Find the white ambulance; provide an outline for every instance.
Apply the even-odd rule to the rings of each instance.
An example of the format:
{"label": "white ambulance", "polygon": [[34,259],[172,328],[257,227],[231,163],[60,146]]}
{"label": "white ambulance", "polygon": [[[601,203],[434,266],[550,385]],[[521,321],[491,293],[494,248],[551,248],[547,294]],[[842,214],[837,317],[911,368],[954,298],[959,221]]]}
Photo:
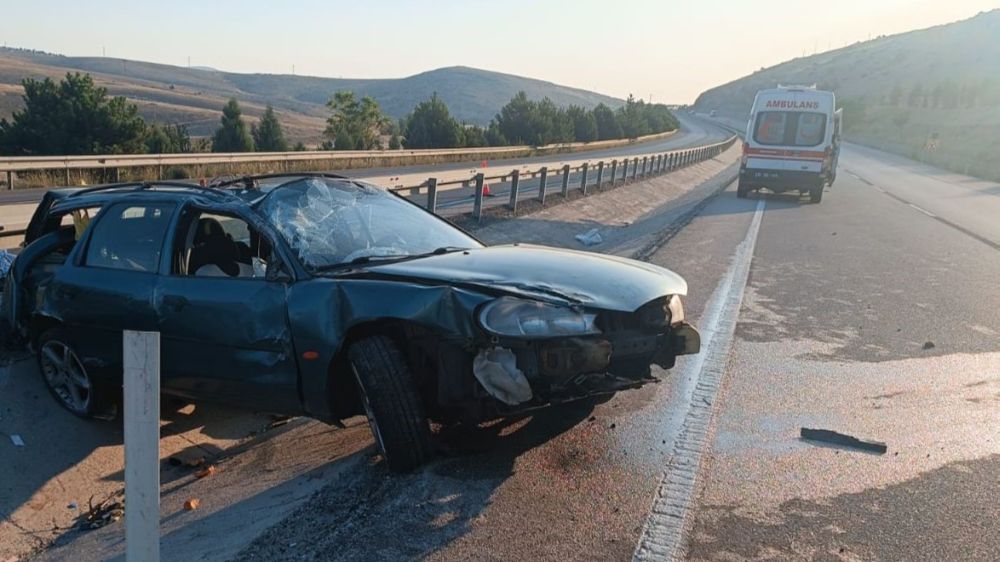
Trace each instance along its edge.
{"label": "white ambulance", "polygon": [[745,198],[749,192],[765,188],[774,192],[798,191],[802,195],[809,194],[812,203],[820,203],[824,187],[834,182],[840,145],[841,114],[836,108],[834,93],[803,86],[779,86],[778,88],[759,91],[754,99],[744,144],[738,187],[738,197]]}

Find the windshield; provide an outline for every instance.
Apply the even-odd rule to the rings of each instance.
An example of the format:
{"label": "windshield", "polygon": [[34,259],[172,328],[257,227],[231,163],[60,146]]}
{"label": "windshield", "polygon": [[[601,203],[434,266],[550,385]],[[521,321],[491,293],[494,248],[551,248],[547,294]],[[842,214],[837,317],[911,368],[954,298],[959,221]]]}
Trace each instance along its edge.
{"label": "windshield", "polygon": [[261,211],[289,245],[306,267],[314,270],[377,259],[401,258],[426,254],[445,249],[458,249],[482,247],[476,240],[432,215],[380,189],[348,181],[325,178],[303,178],[273,190],[261,204]]}

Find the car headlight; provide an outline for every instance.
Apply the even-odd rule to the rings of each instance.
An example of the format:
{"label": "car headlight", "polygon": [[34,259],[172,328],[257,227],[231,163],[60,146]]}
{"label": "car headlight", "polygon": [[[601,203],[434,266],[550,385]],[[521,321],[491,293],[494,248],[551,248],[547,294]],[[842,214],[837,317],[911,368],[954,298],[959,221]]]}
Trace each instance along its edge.
{"label": "car headlight", "polygon": [[479,322],[486,331],[500,336],[513,337],[548,337],[592,335],[601,333],[595,324],[596,314],[582,312],[567,307],[511,297],[501,297],[485,305],[479,312]]}

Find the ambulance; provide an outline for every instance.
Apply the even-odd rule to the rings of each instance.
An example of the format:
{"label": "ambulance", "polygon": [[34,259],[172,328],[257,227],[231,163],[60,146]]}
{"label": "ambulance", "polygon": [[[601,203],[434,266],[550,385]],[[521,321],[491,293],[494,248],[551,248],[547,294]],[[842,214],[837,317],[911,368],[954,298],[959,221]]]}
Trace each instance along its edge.
{"label": "ambulance", "polygon": [[814,86],[779,86],[774,89],[761,90],[757,93],[753,104],[743,147],[737,194],[741,198],[746,198],[750,191],[759,191],[764,188],[777,193],[796,191],[801,195],[809,195],[811,203],[821,202],[824,187],[834,182],[839,155],[842,114],[836,108],[834,92],[817,90]]}

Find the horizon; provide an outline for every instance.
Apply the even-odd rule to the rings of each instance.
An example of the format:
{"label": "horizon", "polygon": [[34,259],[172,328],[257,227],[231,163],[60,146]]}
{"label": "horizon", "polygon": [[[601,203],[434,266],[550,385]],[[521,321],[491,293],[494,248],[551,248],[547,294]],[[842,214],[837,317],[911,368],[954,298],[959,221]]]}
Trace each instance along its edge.
{"label": "horizon", "polygon": [[[345,79],[397,79],[451,67],[463,67],[524,77],[623,99],[630,94],[653,103],[690,104],[705,90],[796,58],[837,49],[887,35],[894,35],[968,19],[997,8],[982,0],[962,0],[943,6],[923,0],[891,0],[874,9],[857,0],[847,2],[828,20],[812,26],[793,23],[794,18],[809,17],[796,13],[777,22],[783,31],[795,31],[777,41],[740,43],[749,32],[776,21],[765,19],[773,11],[764,8],[796,3],[778,0],[749,7],[726,1],[711,3],[727,5],[731,11],[744,11],[739,29],[729,29],[724,42],[717,38],[698,46],[685,33],[705,26],[690,22],[659,45],[637,33],[620,39],[628,46],[637,44],[648,51],[681,47],[692,60],[668,57],[657,59],[624,57],[601,44],[567,51],[549,47],[556,65],[546,64],[546,56],[517,60],[516,53],[531,51],[532,41],[517,42],[509,58],[497,58],[491,50],[486,57],[476,45],[464,45],[471,53],[456,54],[429,40],[423,48],[425,56],[395,58],[392,39],[385,39],[387,45],[371,53],[373,64],[358,66],[364,56],[342,61],[343,53],[302,56],[302,52],[317,53],[315,46],[298,34],[301,51],[291,54],[288,44],[268,42],[231,51],[231,34],[219,40],[189,33],[185,41],[203,48],[177,51],[178,55],[163,56],[163,44],[176,42],[176,35],[143,32],[142,41],[129,41],[135,34],[134,26],[122,25],[144,17],[137,13],[122,21],[122,13],[111,11],[109,16],[80,31],[72,12],[81,8],[61,0],[54,0],[43,4],[63,6],[37,25],[15,13],[37,10],[38,4],[8,8],[13,14],[5,22],[18,24],[11,29],[0,21],[0,40],[5,47],[46,52],[71,57],[102,57],[244,74],[289,75]],[[596,3],[584,2],[573,27],[594,23],[585,18]],[[689,19],[716,17],[701,6],[690,9]],[[500,38],[529,36],[522,28],[501,30]],[[579,69],[607,68],[596,77],[581,78]],[[473,6],[459,5],[457,10],[481,10],[491,2],[478,2]],[[380,7],[395,5],[403,12],[414,10],[412,6],[399,6],[395,0],[384,0]],[[663,11],[663,7],[649,0],[634,3],[648,6],[648,11]],[[181,9],[189,0],[181,1],[174,12],[198,12]],[[803,41],[802,34],[812,37],[812,50]],[[534,8],[541,13],[556,7],[545,5]],[[52,28],[67,28],[74,32],[52,33]],[[815,34],[826,29],[825,44]],[[216,5],[201,10],[210,12],[226,6]],[[546,35],[538,40],[552,44],[552,36]],[[156,14],[167,19],[166,30],[173,14]],[[96,45],[90,35],[99,35],[101,45]],[[695,52],[687,46],[708,47]],[[35,41],[38,36],[48,37],[48,41]],[[339,59],[342,72],[334,71]],[[684,76],[682,80],[660,76]],[[590,52],[594,46],[605,52]],[[563,32],[543,28],[556,35]],[[304,1],[300,7],[316,4]],[[347,13],[358,9],[346,6]],[[278,62],[283,53],[287,61]]]}

